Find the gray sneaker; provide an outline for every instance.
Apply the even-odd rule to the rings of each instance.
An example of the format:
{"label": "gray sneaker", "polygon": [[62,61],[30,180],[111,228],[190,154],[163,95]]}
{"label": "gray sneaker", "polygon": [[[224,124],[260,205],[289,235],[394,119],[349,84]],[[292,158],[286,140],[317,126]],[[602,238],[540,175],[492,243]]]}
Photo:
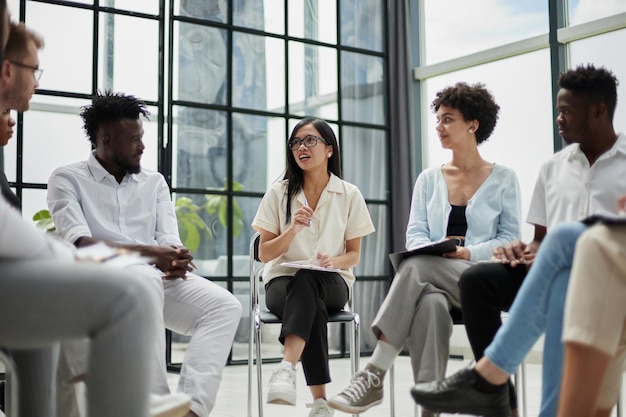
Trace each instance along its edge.
{"label": "gray sneaker", "polygon": [[348,413],[358,414],[363,412],[374,406],[382,403],[383,393],[383,380],[385,375],[384,371],[368,363],[365,369],[356,373],[353,377],[350,385],[340,393],[334,396],[328,400],[328,405],[332,408]]}
{"label": "gray sneaker", "polygon": [[277,404],[296,405],[296,370],[288,367],[279,366],[273,373],[270,379],[269,387],[267,397],[267,403]]}

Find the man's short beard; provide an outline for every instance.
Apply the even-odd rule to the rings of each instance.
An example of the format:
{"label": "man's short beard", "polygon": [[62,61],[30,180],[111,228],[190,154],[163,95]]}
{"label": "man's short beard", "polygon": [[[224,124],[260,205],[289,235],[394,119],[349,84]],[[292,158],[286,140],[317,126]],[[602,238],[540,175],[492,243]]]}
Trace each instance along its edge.
{"label": "man's short beard", "polygon": [[141,166],[139,165],[131,165],[129,164],[124,160],[115,156],[113,156],[113,162],[114,162],[127,173],[130,174],[136,174],[140,172],[141,172]]}
{"label": "man's short beard", "polygon": [[130,174],[137,174],[141,172],[141,166],[139,165],[137,166],[123,166],[123,167],[129,175]]}

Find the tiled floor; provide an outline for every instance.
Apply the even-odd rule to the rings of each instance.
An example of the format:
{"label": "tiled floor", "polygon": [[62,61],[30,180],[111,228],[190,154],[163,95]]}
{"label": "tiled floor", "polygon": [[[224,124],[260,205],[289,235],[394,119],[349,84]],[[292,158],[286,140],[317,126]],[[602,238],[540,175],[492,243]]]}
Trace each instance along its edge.
{"label": "tiled floor", "polygon": [[[244,365],[234,365],[226,367],[216,404],[210,417],[249,417],[247,409],[247,394],[248,368]],[[414,417],[415,407],[409,392],[412,382],[412,376],[409,357],[401,356],[395,361],[395,417]],[[304,404],[312,402],[310,395],[305,383],[302,370],[298,368],[297,391],[298,403],[296,407],[279,405],[263,404],[265,417],[307,417],[309,412]],[[537,416],[539,412],[541,385],[541,365],[535,364],[526,364],[526,380],[527,408],[525,416]],[[328,395],[334,395],[343,389],[349,381],[351,375],[349,359],[331,359],[331,368],[333,381],[328,387]],[[383,404],[373,408],[362,415],[366,417],[391,417],[388,377],[385,382],[385,395]],[[448,375],[470,364],[469,360],[462,360],[450,359],[448,367]],[[266,393],[268,380],[276,364],[265,364],[263,368],[263,389]],[[256,384],[253,384],[253,391],[252,416],[258,417],[256,398]],[[178,376],[170,373],[169,378],[170,384],[174,390]],[[364,356],[361,360],[361,368],[367,362],[368,358]],[[337,411],[335,417],[349,416]],[[622,391],[622,404],[625,399]],[[520,416],[524,414],[520,407]],[[614,409],[613,416],[618,415]]]}
{"label": "tiled floor", "polygon": [[[211,417],[247,417],[247,365],[234,365],[226,367],[216,404]],[[414,417],[414,404],[409,394],[409,390],[412,384],[412,377],[409,358],[402,356],[395,361],[395,417]],[[309,411],[304,404],[312,402],[310,395],[305,383],[302,371],[299,368],[297,381],[298,401],[297,407],[277,405],[264,404],[264,416],[271,417],[307,417]],[[539,407],[541,367],[537,365],[527,365],[527,391],[528,397],[527,408],[529,416],[537,416]],[[342,390],[348,383],[351,375],[350,370],[350,364],[348,359],[332,359],[331,364],[331,370],[333,377],[333,382],[328,385],[328,395],[332,395]],[[372,409],[362,415],[369,417],[390,417],[389,383],[386,379],[384,403]],[[469,364],[469,361],[455,360],[451,359],[447,371],[451,373]],[[264,392],[275,364],[265,364],[263,368],[263,388]],[[253,399],[252,416],[258,416],[256,397],[256,384],[253,384]],[[170,384],[174,389],[177,379],[177,375],[170,374]],[[336,417],[349,416],[340,412],[336,412]],[[365,364],[368,358],[363,357],[361,361],[361,367]]]}

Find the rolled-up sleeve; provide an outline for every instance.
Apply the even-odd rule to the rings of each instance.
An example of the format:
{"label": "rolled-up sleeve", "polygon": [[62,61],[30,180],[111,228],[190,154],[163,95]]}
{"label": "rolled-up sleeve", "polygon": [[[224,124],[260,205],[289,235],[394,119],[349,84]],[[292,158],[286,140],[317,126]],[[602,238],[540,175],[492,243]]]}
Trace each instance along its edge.
{"label": "rolled-up sleeve", "polygon": [[62,169],[57,169],[51,175],[48,182],[47,204],[58,233],[63,239],[73,244],[81,237],[91,237],[92,235],[79,201],[77,184],[70,174]]}
{"label": "rolled-up sleeve", "polygon": [[158,244],[167,245],[182,245],[179,234],[178,224],[174,204],[171,198],[167,184],[161,176],[158,186],[156,215],[157,219],[156,224],[155,239]]}

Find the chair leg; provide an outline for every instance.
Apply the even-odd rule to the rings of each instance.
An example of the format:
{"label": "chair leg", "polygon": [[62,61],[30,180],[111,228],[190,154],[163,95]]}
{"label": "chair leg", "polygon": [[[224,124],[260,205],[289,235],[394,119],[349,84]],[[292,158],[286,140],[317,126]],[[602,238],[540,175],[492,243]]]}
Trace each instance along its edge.
{"label": "chair leg", "polygon": [[[353,321],[353,328],[351,334],[350,340],[351,370],[351,378],[359,369],[360,345],[360,317],[358,314],[354,314]],[[358,417],[358,414],[353,414],[353,417]]]}
{"label": "chair leg", "polygon": [[257,383],[258,403],[258,417],[263,417],[263,405],[262,382],[262,366],[261,343],[261,326],[260,319],[257,315],[255,318],[256,336],[255,340],[256,350]]}
{"label": "chair leg", "polygon": [[19,413],[18,391],[19,387],[19,378],[18,378],[16,365],[12,358],[0,349],[0,361],[5,364],[5,415],[8,417],[18,417]]}
{"label": "chair leg", "polygon": [[526,369],[525,362],[522,362],[522,363],[520,367],[520,371],[522,390],[522,405],[523,417],[527,417],[528,416],[527,409],[527,386]]}
{"label": "chair leg", "polygon": [[252,383],[253,361],[254,361],[253,354],[253,349],[256,344],[255,335],[255,326],[253,318],[255,318],[251,313],[250,318],[249,336],[248,353],[248,387],[247,410],[247,417],[252,417],[252,389],[253,381]]}
{"label": "chair leg", "polygon": [[517,372],[513,375],[515,388],[518,400],[518,412],[521,416],[525,417],[527,416],[526,385],[526,381],[525,364],[523,361]]}
{"label": "chair leg", "polygon": [[389,370],[389,377],[388,375],[389,383],[389,388],[390,408],[390,415],[391,417],[395,417],[395,368],[394,370],[395,365],[392,364],[391,368]]}
{"label": "chair leg", "polygon": [[351,356],[351,374],[353,375],[359,370],[360,348],[360,318],[358,314],[355,313],[353,323],[353,330],[351,334],[351,344],[350,348]]}

